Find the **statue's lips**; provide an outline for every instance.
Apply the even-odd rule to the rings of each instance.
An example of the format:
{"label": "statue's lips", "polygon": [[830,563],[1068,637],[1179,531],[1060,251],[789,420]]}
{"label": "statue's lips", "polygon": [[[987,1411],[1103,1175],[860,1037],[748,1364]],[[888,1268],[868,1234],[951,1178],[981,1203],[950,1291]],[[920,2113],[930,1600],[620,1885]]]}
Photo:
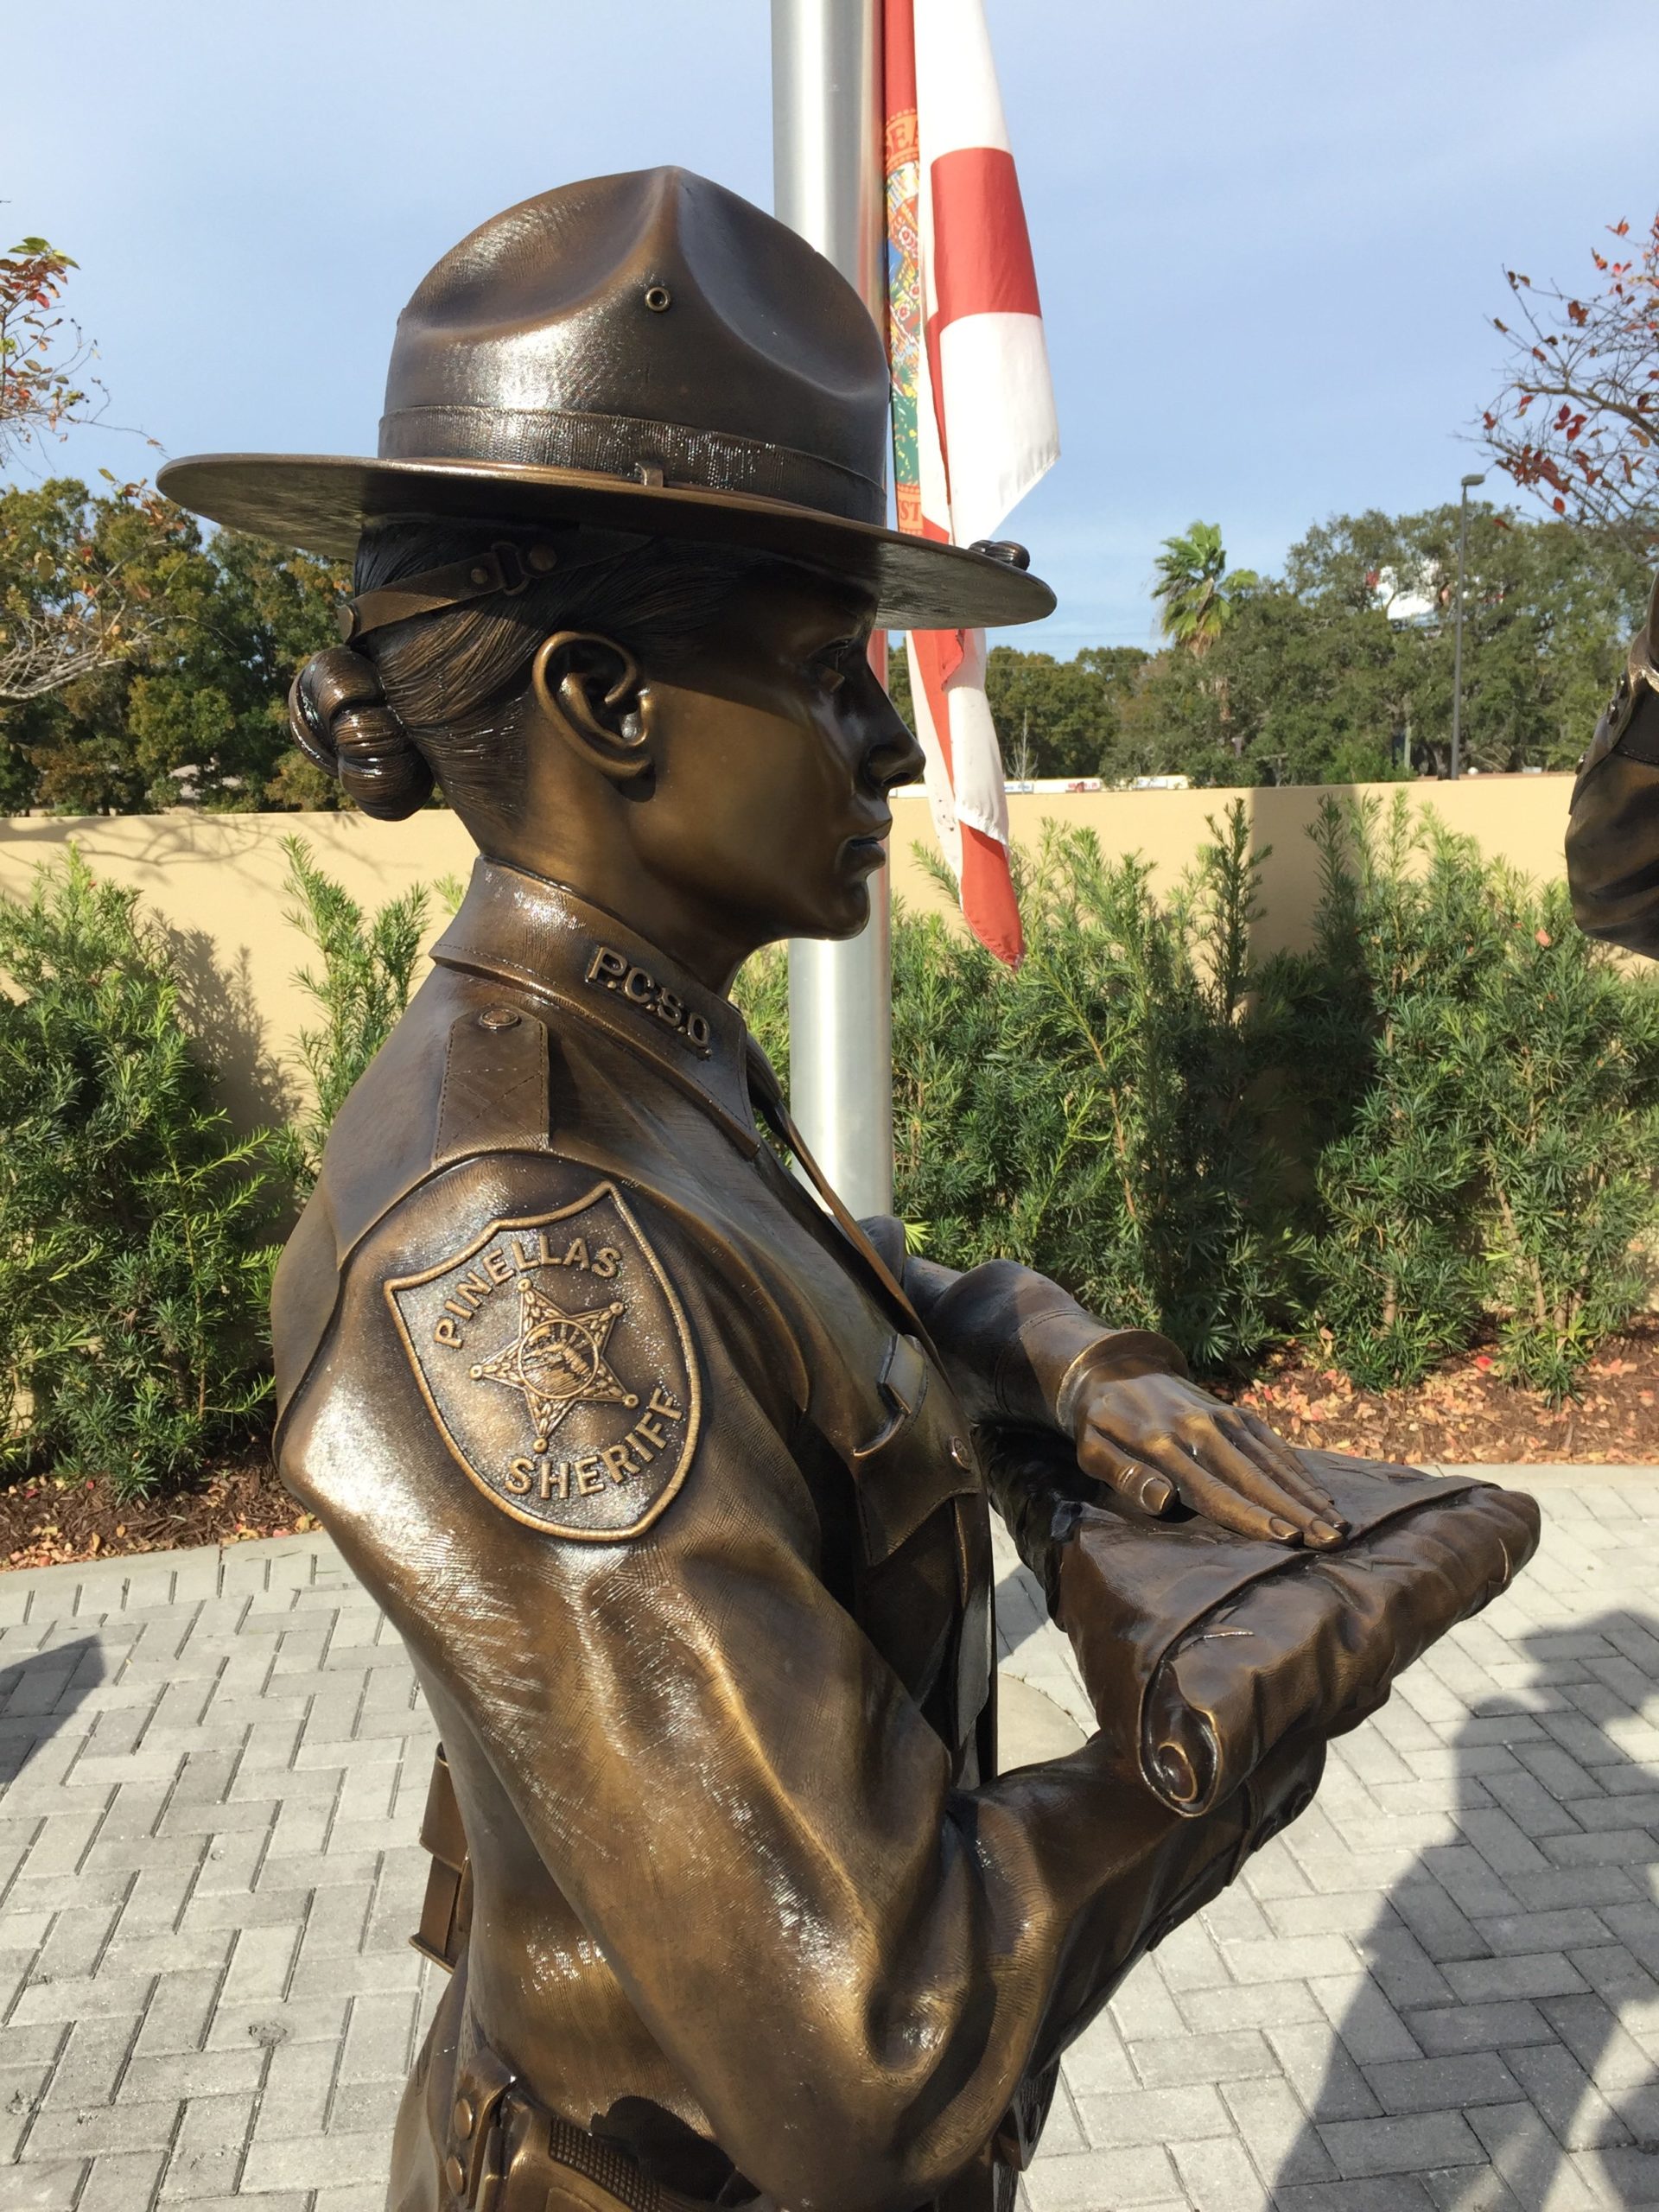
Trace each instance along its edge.
{"label": "statue's lips", "polygon": [[859,867],[873,871],[885,863],[887,839],[892,826],[889,816],[886,827],[879,831],[860,835],[849,839],[843,849],[848,860]]}

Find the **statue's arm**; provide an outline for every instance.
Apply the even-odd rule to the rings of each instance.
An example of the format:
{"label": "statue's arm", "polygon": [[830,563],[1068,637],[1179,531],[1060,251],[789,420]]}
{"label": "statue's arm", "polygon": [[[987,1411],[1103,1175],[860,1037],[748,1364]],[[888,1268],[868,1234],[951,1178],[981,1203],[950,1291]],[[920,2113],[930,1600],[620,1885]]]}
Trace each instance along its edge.
{"label": "statue's arm", "polygon": [[1575,917],[1586,933],[1659,959],[1659,672],[1653,659],[1659,632],[1659,587],[1656,583],[1647,624],[1633,643],[1624,673],[1586,752],[1573,795],[1567,840],[1567,868]]}
{"label": "statue's arm", "polygon": [[[1217,1524],[1244,1535],[1327,1548],[1340,1543],[1346,1524],[1300,1457],[1255,1414],[1218,1401],[1189,1379],[1184,1356],[1172,1341],[1151,1331],[1111,1328],[1046,1277],[1011,1261],[994,1261],[960,1273],[914,1256],[904,1261],[903,1285],[932,1338],[961,1403],[979,1426],[1052,1429],[1074,1448],[1082,1473],[1143,1510],[1159,1515],[1179,1503]],[[989,1456],[992,1496],[1011,1529],[1033,1525],[1030,1500],[1008,1497],[997,1471],[1005,1462],[995,1450]]]}
{"label": "statue's arm", "polygon": [[1086,1377],[1159,1374],[1185,1377],[1187,1363],[1175,1344],[1154,1332],[1113,1327],[1089,1312],[1051,1279],[1013,1261],[995,1260],[960,1272],[914,1255],[906,1258],[902,1283],[944,1361],[954,1391],[973,1421],[1053,1428],[1070,1438],[1075,1432],[1077,1394]]}

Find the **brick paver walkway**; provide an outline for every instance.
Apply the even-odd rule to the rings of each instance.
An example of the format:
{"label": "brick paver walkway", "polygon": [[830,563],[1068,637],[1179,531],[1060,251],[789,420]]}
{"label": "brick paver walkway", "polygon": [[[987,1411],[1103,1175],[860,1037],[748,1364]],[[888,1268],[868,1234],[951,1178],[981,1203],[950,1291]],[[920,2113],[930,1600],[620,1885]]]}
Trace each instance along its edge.
{"label": "brick paver walkway", "polygon": [[[1538,1563],[1515,1591],[1408,1675],[1389,1707],[1336,1750],[1315,1809],[1251,1865],[1243,1883],[1145,1964],[1069,2059],[1060,2102],[1027,2189],[1034,2212],[1192,2207],[1198,2212],[1505,2212],[1659,2202],[1659,1471],[1563,1472],[1541,1485],[1549,1527]],[[429,1772],[430,1732],[399,1645],[326,1543],[313,1539],[0,1576],[0,2208],[136,2212],[160,2204],[283,2212],[381,2212],[389,2126],[435,1979],[407,1946],[424,1871],[414,1838]],[[1008,1669],[1082,1718],[1069,1657],[1005,1555],[1001,1611]]]}

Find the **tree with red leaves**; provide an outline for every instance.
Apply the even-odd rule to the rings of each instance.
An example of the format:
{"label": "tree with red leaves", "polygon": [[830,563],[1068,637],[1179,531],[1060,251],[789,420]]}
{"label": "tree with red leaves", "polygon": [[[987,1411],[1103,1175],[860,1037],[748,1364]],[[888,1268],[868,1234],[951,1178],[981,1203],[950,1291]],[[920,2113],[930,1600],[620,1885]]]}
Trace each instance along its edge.
{"label": "tree with red leaves", "polygon": [[[1519,311],[1519,324],[1492,319],[1510,348],[1510,379],[1481,420],[1485,442],[1497,463],[1519,486],[1546,500],[1554,513],[1580,526],[1611,531],[1646,554],[1659,543],[1659,234],[1658,216],[1643,241],[1592,255],[1601,283],[1582,298],[1510,269],[1504,273]],[[1631,226],[1623,220],[1609,228],[1615,241],[1629,240]]]}
{"label": "tree with red leaves", "polygon": [[102,387],[85,372],[94,350],[60,308],[67,276],[78,264],[43,238],[29,236],[0,257],[0,461],[22,445],[48,435],[60,435],[68,426],[93,418],[87,411],[95,396],[101,406]]}
{"label": "tree with red leaves", "polygon": [[[76,544],[68,563],[50,563],[38,547],[0,535],[0,703],[35,700],[126,661],[160,618],[153,591],[105,557],[90,535]],[[99,420],[106,396],[87,368],[96,351],[60,304],[73,259],[41,238],[30,236],[0,257],[0,465],[27,448]],[[164,503],[145,484],[120,485],[104,470],[115,498],[158,524]]]}

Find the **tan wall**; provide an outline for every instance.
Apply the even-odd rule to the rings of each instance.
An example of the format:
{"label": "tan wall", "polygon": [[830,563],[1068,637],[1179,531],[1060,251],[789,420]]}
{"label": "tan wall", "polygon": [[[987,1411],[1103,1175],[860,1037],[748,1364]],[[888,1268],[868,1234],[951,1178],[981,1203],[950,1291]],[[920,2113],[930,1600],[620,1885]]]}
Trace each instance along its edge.
{"label": "tan wall", "polygon": [[[1257,941],[1262,953],[1305,947],[1319,896],[1318,857],[1307,832],[1326,796],[1370,795],[1387,806],[1402,788],[1414,808],[1433,808],[1450,828],[1474,836],[1488,855],[1504,858],[1535,879],[1564,875],[1563,841],[1573,778],[1567,775],[1516,776],[1396,785],[1259,788],[1012,795],[1009,803],[1014,842],[1034,847],[1046,817],[1094,830],[1107,856],[1137,853],[1153,864],[1154,884],[1166,892],[1186,868],[1233,798],[1243,798],[1256,849],[1271,848],[1262,877],[1263,914]],[[910,855],[918,836],[936,851],[924,802],[906,800],[897,806],[893,840],[895,889],[916,905],[944,908],[949,904]]]}
{"label": "tan wall", "polygon": [[[417,884],[468,871],[470,842],[452,813],[430,810],[394,826],[355,815],[201,815],[184,810],[141,817],[0,820],[0,893],[24,892],[32,869],[74,840],[96,874],[137,888],[149,908],[176,936],[194,1013],[226,1072],[231,1108],[243,1123],[281,1112],[296,1079],[295,1034],[309,1017],[308,1002],[292,981],[308,949],[285,919],[283,837],[297,833],[307,838],[320,865],[369,908]],[[1137,851],[1154,864],[1155,880],[1167,888],[1186,867],[1234,793],[1209,791],[1014,795],[1010,803],[1016,840],[1034,844],[1045,817],[1094,829],[1108,855]],[[1544,775],[1408,786],[1414,805],[1433,804],[1447,823],[1535,876],[1558,875],[1571,779]],[[1313,786],[1243,791],[1255,843],[1274,848],[1263,874],[1262,950],[1304,944],[1318,889],[1314,850],[1305,834],[1325,793]],[[949,911],[949,904],[918,865],[911,849],[918,840],[936,850],[924,801],[906,797],[897,802],[893,869],[897,893],[913,906]],[[433,936],[442,911],[434,899]]]}

